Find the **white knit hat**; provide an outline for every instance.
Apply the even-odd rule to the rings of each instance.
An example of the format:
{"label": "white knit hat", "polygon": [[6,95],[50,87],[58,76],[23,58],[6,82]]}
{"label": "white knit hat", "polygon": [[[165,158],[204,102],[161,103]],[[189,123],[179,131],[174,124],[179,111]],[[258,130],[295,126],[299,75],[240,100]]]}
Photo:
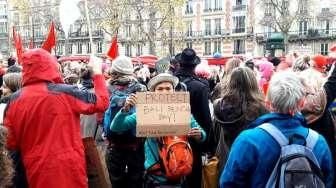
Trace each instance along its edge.
{"label": "white knit hat", "polygon": [[112,63],[111,69],[116,72],[127,75],[132,75],[133,73],[133,66],[132,62],[130,58],[125,56],[118,56]]}
{"label": "white knit hat", "polygon": [[176,77],[168,73],[162,73],[160,74],[159,74],[151,79],[148,83],[149,84],[147,84],[150,91],[154,91],[154,88],[159,84],[163,82],[168,82],[173,83],[171,84],[175,87],[174,88],[178,85],[179,81],[180,80]]}

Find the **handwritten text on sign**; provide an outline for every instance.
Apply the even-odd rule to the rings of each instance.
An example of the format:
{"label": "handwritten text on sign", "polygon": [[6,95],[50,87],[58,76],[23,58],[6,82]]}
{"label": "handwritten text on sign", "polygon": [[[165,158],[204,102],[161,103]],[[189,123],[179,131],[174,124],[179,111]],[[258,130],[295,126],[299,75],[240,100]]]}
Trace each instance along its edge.
{"label": "handwritten text on sign", "polygon": [[137,93],[137,104],[136,108],[137,118],[137,137],[158,137],[172,135],[186,135],[190,128],[190,100],[189,93],[185,92],[164,93],[147,92],[143,93]]}

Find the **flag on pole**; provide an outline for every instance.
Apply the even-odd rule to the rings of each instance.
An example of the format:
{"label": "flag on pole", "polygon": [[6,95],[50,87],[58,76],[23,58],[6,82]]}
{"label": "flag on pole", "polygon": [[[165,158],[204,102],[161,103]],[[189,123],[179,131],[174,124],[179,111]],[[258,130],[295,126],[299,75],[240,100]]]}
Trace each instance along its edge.
{"label": "flag on pole", "polygon": [[111,45],[107,53],[107,56],[111,58],[111,59],[115,59],[118,55],[119,56],[118,46],[117,35],[113,37]]}
{"label": "flag on pole", "polygon": [[19,64],[23,63],[22,62],[22,55],[24,51],[22,44],[22,40],[20,35],[16,33],[16,31],[14,27],[13,28],[13,35],[14,45],[16,49],[18,61]]}
{"label": "flag on pole", "polygon": [[50,52],[51,52],[52,48],[55,47],[56,43],[56,38],[55,29],[54,22],[51,22],[50,29],[49,28],[49,33],[46,39],[42,45],[42,49],[44,49]]}

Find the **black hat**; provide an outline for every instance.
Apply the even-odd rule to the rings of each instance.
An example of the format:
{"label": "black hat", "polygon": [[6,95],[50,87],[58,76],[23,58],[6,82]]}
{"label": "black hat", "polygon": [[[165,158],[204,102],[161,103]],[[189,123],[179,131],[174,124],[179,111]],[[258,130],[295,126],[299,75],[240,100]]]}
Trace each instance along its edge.
{"label": "black hat", "polygon": [[196,55],[196,53],[193,49],[189,48],[187,48],[182,51],[181,55],[174,57],[180,62],[181,66],[185,66],[196,65],[200,63],[201,62],[200,58]]}

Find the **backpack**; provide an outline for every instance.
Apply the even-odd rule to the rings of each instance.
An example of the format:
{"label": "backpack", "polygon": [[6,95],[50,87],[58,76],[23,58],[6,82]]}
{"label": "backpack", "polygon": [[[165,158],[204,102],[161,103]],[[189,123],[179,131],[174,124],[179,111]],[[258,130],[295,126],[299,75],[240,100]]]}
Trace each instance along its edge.
{"label": "backpack", "polygon": [[[122,90],[121,90],[117,88],[116,87],[112,88],[111,96],[109,100],[109,106],[107,110],[105,111],[103,121],[103,128],[104,136],[110,141],[114,143],[118,143],[125,144],[128,142],[133,142],[136,138],[134,133],[133,135],[133,130],[129,130],[124,132],[114,132],[110,130],[110,127],[111,123],[115,116],[120,110],[123,107],[126,100],[129,95],[141,89],[141,85],[135,82],[136,83],[131,83],[128,87]],[[135,108],[134,107],[130,109],[130,113],[135,112]]]}
{"label": "backpack", "polygon": [[159,139],[158,143],[159,147],[159,154],[161,161],[161,166],[163,169],[168,180],[173,181],[177,181],[191,173],[193,164],[193,155],[191,147],[189,144],[186,136],[166,136]]}
{"label": "backpack", "polygon": [[313,152],[312,151],[318,140],[319,134],[313,130],[309,129],[308,135],[305,140],[305,145],[293,144],[282,134],[280,130],[273,125],[268,123],[258,126],[269,134],[277,141],[281,148],[281,153],[273,171],[267,182],[266,188],[273,188],[278,187],[282,188],[289,187],[295,187],[324,188],[325,186],[324,182],[322,181],[323,175],[318,162]]}

